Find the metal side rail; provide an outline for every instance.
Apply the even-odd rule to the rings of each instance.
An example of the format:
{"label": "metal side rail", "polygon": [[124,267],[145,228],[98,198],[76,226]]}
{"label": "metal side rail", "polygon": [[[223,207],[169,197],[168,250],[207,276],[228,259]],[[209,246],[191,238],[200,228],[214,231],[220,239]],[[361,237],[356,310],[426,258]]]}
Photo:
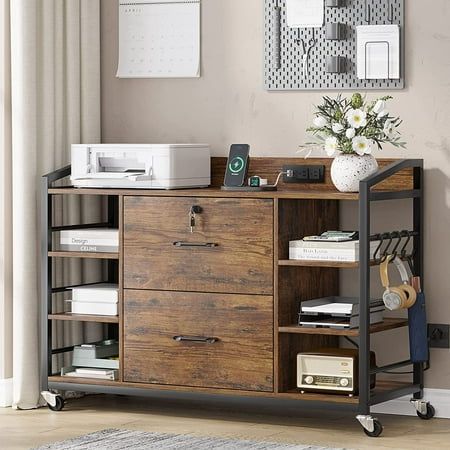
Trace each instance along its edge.
{"label": "metal side rail", "polygon": [[41,188],[40,192],[41,214],[40,226],[41,244],[41,296],[40,300],[41,306],[40,347],[40,380],[41,390],[44,391],[48,389],[48,374],[51,373],[52,355],[52,336],[48,316],[51,312],[52,298],[52,260],[48,255],[52,245],[52,231],[51,227],[52,219],[52,205],[51,196],[48,192],[53,183],[66,177],[71,175],[71,165],[66,167],[56,170],[41,177]]}
{"label": "metal side rail", "polygon": [[[369,308],[370,294],[370,241],[371,205],[371,201],[404,199],[409,198],[413,200],[413,229],[414,233],[413,242],[413,261],[416,273],[423,281],[423,160],[419,159],[401,160],[389,165],[360,182],[359,197],[359,229],[360,251],[359,279],[360,291],[360,331],[359,354],[359,418],[370,418],[370,406],[409,394],[413,394],[416,399],[423,398],[423,364],[413,363],[413,380],[411,384],[407,384],[382,392],[371,392],[370,385],[370,375],[376,373],[409,365],[410,361],[399,362],[377,369],[371,370],[370,363],[370,312]],[[373,187],[395,175],[405,169],[413,169],[413,189],[408,189],[401,191],[372,191]]]}

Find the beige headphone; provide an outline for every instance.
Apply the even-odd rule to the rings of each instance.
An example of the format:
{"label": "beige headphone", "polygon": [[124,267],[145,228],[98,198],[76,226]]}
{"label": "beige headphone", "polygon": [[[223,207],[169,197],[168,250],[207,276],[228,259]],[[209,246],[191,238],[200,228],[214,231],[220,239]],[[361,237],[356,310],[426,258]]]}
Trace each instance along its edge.
{"label": "beige headphone", "polygon": [[[417,295],[416,291],[409,283],[409,279],[407,270],[402,260],[397,255],[388,255],[380,265],[380,276],[382,284],[386,289],[383,294],[383,301],[387,309],[392,310],[397,310],[403,308],[410,308],[415,304]],[[388,272],[388,267],[391,261],[393,262],[400,273],[403,284],[395,287],[390,287]]]}

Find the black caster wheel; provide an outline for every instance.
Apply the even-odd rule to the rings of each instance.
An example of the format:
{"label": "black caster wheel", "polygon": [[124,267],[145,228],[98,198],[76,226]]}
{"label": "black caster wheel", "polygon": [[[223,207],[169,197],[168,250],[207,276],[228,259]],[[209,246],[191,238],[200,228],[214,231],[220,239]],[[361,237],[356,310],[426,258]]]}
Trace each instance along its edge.
{"label": "black caster wheel", "polygon": [[373,431],[369,431],[364,428],[363,429],[366,435],[370,437],[378,437],[382,434],[383,430],[383,427],[380,421],[376,419],[375,418],[373,422],[374,426],[374,430]]}
{"label": "black caster wheel", "polygon": [[435,416],[435,409],[431,404],[427,404],[427,412],[424,414],[423,414],[418,411],[416,412],[418,417],[422,419],[423,420],[429,420]]}
{"label": "black caster wheel", "polygon": [[49,403],[48,404],[49,409],[53,411],[60,411],[64,408],[65,402],[62,396],[58,395],[57,395],[55,399],[56,399],[56,403],[54,406]]}

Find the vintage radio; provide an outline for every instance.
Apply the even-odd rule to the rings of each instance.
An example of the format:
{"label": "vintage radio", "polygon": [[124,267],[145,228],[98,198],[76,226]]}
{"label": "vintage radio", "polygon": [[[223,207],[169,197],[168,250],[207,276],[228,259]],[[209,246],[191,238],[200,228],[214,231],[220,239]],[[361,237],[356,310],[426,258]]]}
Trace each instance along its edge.
{"label": "vintage radio", "polygon": [[[303,391],[318,392],[327,392],[347,394],[357,394],[358,390],[358,373],[359,369],[357,349],[331,348],[324,348],[315,352],[301,353],[297,354],[297,387]],[[370,351],[370,367],[376,367],[375,353]],[[375,375],[371,375],[371,388],[375,388]]]}

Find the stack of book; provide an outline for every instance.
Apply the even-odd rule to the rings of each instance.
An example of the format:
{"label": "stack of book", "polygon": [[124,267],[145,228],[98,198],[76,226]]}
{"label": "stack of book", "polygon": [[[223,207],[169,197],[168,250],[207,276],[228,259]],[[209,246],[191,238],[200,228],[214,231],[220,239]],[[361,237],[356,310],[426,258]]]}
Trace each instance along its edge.
{"label": "stack of book", "polygon": [[85,228],[83,229],[77,229],[63,230],[59,232],[59,244],[60,250],[67,251],[94,252],[117,252],[119,247],[119,236],[118,229],[104,228]]}
{"label": "stack of book", "polygon": [[[353,240],[341,242],[299,240],[295,240],[289,242],[289,259],[294,260],[330,261],[331,262],[355,262],[359,261],[359,240]],[[370,241],[370,258],[374,259],[374,254],[380,242],[381,241]]]}

